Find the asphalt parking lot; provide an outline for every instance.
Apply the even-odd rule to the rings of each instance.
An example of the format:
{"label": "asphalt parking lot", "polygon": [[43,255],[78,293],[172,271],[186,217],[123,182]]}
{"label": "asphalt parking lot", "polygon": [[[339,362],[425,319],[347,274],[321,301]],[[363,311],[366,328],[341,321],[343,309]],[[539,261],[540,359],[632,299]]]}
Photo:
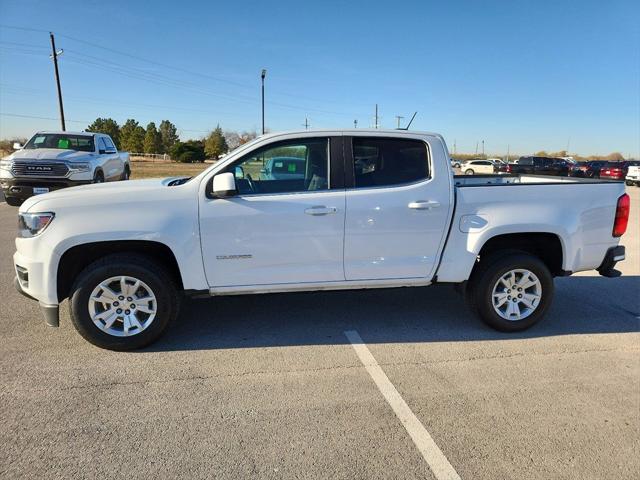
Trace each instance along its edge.
{"label": "asphalt parking lot", "polygon": [[640,188],[627,187],[632,199],[631,224],[622,242],[627,248],[627,260],[619,266],[625,276],[610,280],[591,272],[556,280],[556,299],[546,320],[525,333],[504,334],[493,331],[468,314],[459,296],[449,287],[225,297],[187,302],[180,319],[159,343],[141,352],[119,353],[99,350],[86,342],[72,329],[65,304],[59,330],[45,327],[36,304],[14,292],[12,261],[17,209],[0,202],[0,441],[0,477],[5,478],[392,478],[436,478],[344,332],[358,332],[377,365],[462,479],[639,478],[640,466]]}

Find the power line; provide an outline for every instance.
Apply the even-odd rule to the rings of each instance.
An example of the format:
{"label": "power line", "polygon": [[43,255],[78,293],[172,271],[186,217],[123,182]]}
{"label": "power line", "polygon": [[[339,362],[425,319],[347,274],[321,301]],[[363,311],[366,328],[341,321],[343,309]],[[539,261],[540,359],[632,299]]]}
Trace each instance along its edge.
{"label": "power line", "polygon": [[[25,118],[45,120],[60,121],[60,117],[55,118],[53,117],[46,117],[30,115],[21,114],[17,114],[4,112],[0,112],[0,116],[7,116],[12,117]],[[74,120],[66,119],[67,122],[80,123],[90,124],[92,122],[88,120]]]}
{"label": "power line", "polygon": [[[207,74],[178,67],[121,51],[69,35],[58,33],[57,35],[64,38],[130,58],[184,73],[193,76],[197,76],[253,90],[255,86],[231,81]],[[322,114],[353,117],[352,115],[342,112],[312,108],[271,101],[270,105],[289,109],[311,111]],[[44,33],[48,33],[47,30],[25,27],[21,27],[5,25],[0,24],[0,28],[37,32]],[[143,71],[134,67],[119,65],[124,68],[136,70],[143,75],[153,76],[162,78],[166,81],[179,82],[174,79]],[[274,94],[322,102],[326,102],[326,100],[317,100],[306,97],[274,91]],[[217,96],[235,101],[243,97],[237,97],[223,96],[219,94],[205,93],[200,91],[195,93],[207,94]],[[245,97],[245,103],[249,103],[253,104],[256,100],[255,97]],[[152,82],[150,79],[137,77],[119,71],[123,75]],[[81,59],[76,58],[75,63],[82,63]],[[101,58],[99,62],[106,63],[117,64],[113,62],[104,62]],[[84,54],[79,54],[87,57],[91,56]]]}

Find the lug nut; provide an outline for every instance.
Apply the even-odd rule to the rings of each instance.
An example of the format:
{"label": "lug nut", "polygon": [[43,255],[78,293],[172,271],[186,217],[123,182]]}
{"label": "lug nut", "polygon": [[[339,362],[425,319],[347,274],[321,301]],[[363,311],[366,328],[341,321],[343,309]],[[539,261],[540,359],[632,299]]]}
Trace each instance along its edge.
{"label": "lug nut", "polygon": [[520,294],[519,293],[518,298],[522,298],[522,294]]}
{"label": "lug nut", "polygon": [[130,310],[125,310],[125,314],[129,315],[130,314]]}
{"label": "lug nut", "polygon": [[114,301],[113,304],[113,305],[117,307],[119,304],[119,302],[118,301]]}
{"label": "lug nut", "polygon": [[132,303],[130,306],[131,309],[135,309],[136,305]]}
{"label": "lug nut", "polygon": [[120,299],[118,300],[124,300],[124,298],[126,297],[122,296],[117,297]]}
{"label": "lug nut", "polygon": [[508,299],[509,300],[511,300],[511,296],[509,294]]}
{"label": "lug nut", "polygon": [[116,312],[117,314],[121,314],[122,313],[122,309],[117,309]]}
{"label": "lug nut", "polygon": [[517,300],[514,296],[513,301],[513,302],[517,302]]}
{"label": "lug nut", "polygon": [[133,300],[131,297],[127,297],[127,301],[130,302]]}

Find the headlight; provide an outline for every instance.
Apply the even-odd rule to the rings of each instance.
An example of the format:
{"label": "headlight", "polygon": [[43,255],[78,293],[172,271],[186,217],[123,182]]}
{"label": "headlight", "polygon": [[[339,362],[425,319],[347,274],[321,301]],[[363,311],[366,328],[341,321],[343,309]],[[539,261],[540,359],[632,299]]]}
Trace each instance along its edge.
{"label": "headlight", "polygon": [[11,171],[13,162],[10,160],[0,160],[0,169],[3,170],[10,172]]}
{"label": "headlight", "polygon": [[88,163],[69,163],[68,165],[70,173],[77,173],[88,172],[90,169],[90,164]]}
{"label": "headlight", "polygon": [[22,213],[18,214],[18,236],[21,238],[30,238],[42,233],[54,218],[54,213],[50,212],[45,212],[41,213]]}

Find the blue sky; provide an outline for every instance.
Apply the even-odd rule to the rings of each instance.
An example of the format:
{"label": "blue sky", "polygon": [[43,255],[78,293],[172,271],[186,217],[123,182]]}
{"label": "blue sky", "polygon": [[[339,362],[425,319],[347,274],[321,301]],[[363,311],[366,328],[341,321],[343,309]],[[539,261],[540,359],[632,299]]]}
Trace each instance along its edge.
{"label": "blue sky", "polygon": [[0,0],[0,137],[29,136],[37,129],[57,128],[58,121],[14,116],[58,118],[48,33],[54,31],[58,48],[66,50],[59,62],[68,129],[83,130],[96,116],[111,116],[120,123],[133,116],[143,124],[168,118],[179,127],[182,138],[199,137],[219,123],[225,129],[256,130],[260,128],[259,71],[266,67],[266,113],[269,130],[301,129],[306,116],[313,127],[349,128],[357,118],[359,127],[372,126],[375,102],[379,104],[382,127],[396,127],[395,114],[408,118],[418,110],[412,129],[442,132],[453,151],[472,152],[483,139],[487,153],[519,152],[566,149],[581,154],[620,152],[640,157],[640,1],[496,1],[340,2],[323,1],[235,2],[50,1]]}

